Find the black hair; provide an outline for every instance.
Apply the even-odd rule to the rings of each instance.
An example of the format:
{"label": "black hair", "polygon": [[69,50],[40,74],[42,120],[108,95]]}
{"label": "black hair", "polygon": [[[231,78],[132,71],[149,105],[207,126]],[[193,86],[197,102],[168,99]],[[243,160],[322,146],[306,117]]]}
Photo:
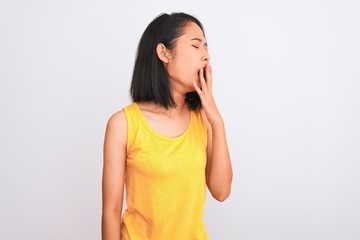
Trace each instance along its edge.
{"label": "black hair", "polygon": [[[156,49],[158,44],[161,43],[169,50],[174,50],[176,41],[183,33],[183,28],[187,23],[192,22],[198,25],[204,33],[203,27],[199,20],[189,14],[179,13],[163,14],[158,15],[147,27],[142,35],[138,46],[130,90],[130,94],[133,102],[152,101],[157,104],[166,108],[173,107],[177,107],[171,93],[168,75],[162,61],[158,57]],[[188,107],[192,110],[197,110],[201,109],[201,101],[196,91],[192,92],[186,93],[185,100]]]}

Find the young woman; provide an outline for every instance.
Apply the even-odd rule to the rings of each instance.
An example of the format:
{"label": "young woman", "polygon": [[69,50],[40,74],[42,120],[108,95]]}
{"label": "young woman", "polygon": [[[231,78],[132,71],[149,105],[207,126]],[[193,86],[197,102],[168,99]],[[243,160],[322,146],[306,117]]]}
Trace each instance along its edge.
{"label": "young woman", "polygon": [[[206,41],[201,23],[194,17],[183,13],[161,14],[150,23],[143,34],[139,43],[130,91],[133,103],[112,115],[107,124],[104,145],[103,186],[102,235],[103,240],[126,240],[130,239],[141,240],[195,240],[204,240],[209,238],[202,219],[207,187],[214,198],[222,202],[229,196],[232,179],[232,168],[225,133],[224,122],[215,103],[212,93],[212,70]],[[126,187],[126,198],[127,208],[121,218],[125,183]]]}

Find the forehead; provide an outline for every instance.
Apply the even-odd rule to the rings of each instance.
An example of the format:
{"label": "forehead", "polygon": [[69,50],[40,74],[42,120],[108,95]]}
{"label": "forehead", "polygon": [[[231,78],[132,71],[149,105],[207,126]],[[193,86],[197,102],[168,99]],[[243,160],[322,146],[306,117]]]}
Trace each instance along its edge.
{"label": "forehead", "polygon": [[184,26],[183,31],[183,35],[181,36],[185,39],[189,39],[189,40],[194,38],[198,38],[204,41],[205,41],[205,38],[203,32],[199,26],[195,23],[193,22],[189,22]]}

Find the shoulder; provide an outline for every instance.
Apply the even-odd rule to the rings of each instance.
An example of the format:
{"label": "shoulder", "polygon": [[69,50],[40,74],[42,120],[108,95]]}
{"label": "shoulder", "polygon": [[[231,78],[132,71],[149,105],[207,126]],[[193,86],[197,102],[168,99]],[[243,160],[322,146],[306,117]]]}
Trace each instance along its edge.
{"label": "shoulder", "polygon": [[116,112],[112,114],[108,120],[107,125],[107,127],[116,128],[121,128],[126,127],[127,123],[126,122],[126,117],[125,110],[123,109],[121,110]]}
{"label": "shoulder", "polygon": [[112,140],[114,141],[123,143],[126,142],[127,134],[127,122],[126,115],[124,109],[121,110],[116,112],[112,114],[109,118],[107,122],[106,131],[106,137],[108,140]]}
{"label": "shoulder", "polygon": [[112,114],[108,120],[107,125],[108,128],[120,130],[126,130],[127,126],[127,114],[135,109],[135,103],[133,103],[122,107],[124,108]]}

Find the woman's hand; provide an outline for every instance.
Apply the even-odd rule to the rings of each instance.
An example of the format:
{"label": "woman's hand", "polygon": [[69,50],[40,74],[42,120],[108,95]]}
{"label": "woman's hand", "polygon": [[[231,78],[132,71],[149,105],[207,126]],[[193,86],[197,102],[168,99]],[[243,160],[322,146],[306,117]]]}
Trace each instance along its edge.
{"label": "woman's hand", "polygon": [[218,123],[223,124],[223,120],[217,107],[214,98],[212,94],[212,68],[209,64],[205,67],[206,79],[205,81],[204,74],[204,69],[200,69],[199,74],[199,78],[201,86],[200,86],[195,82],[193,82],[195,89],[199,96],[201,100],[202,106],[206,115],[207,119],[211,125],[217,124]]}
{"label": "woman's hand", "polygon": [[233,176],[231,162],[226,139],[224,123],[216,105],[212,92],[212,68],[208,64],[205,68],[206,74],[206,81],[204,77],[204,71],[202,68],[199,72],[199,77],[201,86],[194,82],[193,85],[201,100],[203,111],[206,116],[205,118],[207,123],[208,131],[207,158],[206,171],[206,179],[207,185],[213,197],[219,201],[224,201],[230,194],[231,185]]}

